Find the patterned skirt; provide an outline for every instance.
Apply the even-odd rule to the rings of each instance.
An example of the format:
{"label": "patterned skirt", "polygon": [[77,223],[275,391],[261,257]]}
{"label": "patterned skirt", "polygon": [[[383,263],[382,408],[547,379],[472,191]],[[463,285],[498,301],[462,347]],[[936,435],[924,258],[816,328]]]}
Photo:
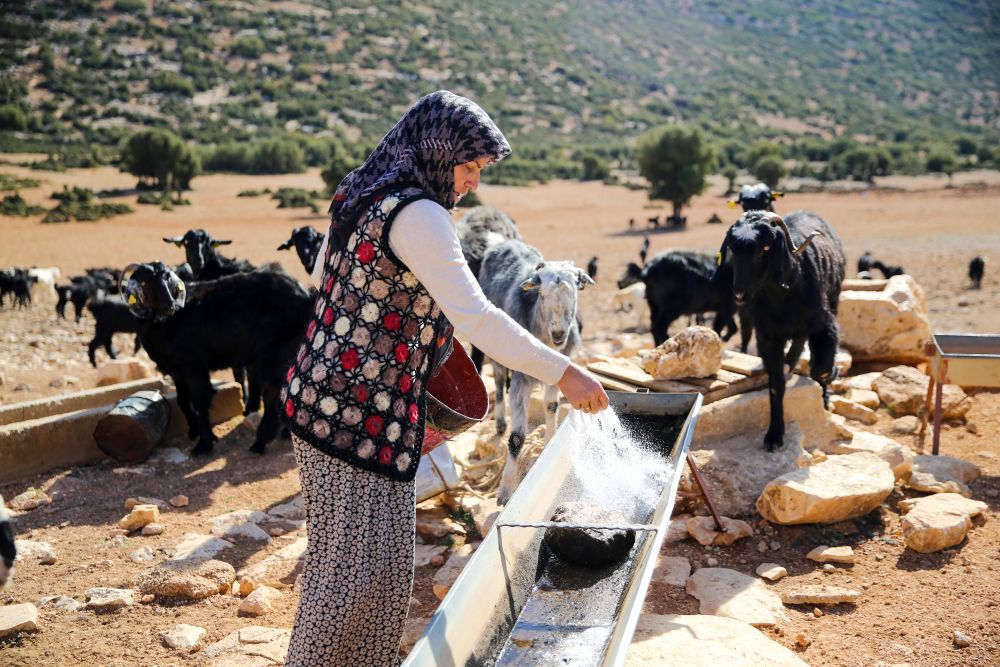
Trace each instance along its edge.
{"label": "patterned skirt", "polygon": [[398,665],[398,652],[412,588],[415,532],[415,483],[403,482],[357,468],[325,453],[292,436],[307,511],[308,545],[302,577],[301,593],[286,661],[288,667],[380,666]]}

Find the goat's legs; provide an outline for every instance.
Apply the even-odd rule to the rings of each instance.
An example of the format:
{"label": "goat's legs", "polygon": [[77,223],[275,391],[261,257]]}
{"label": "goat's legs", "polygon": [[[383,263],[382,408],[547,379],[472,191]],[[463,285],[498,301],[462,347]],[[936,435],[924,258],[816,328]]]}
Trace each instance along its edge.
{"label": "goat's legs", "polygon": [[210,416],[210,409],[214,391],[207,368],[203,375],[199,373],[190,387],[192,405],[196,415],[197,432],[199,437],[198,442],[192,450],[192,454],[197,455],[207,454],[211,452],[216,438],[211,429]]}
{"label": "goat's legs", "polygon": [[507,426],[505,411],[505,392],[507,388],[507,382],[508,370],[496,362],[492,362],[494,373],[495,395],[495,410],[496,432],[499,436],[506,432]]}
{"label": "goat's legs", "polygon": [[825,408],[829,409],[829,383],[837,377],[838,373],[835,363],[835,358],[838,342],[838,333],[835,326],[812,334],[809,339],[811,353],[810,364],[810,377],[819,383],[822,388],[824,404]]}
{"label": "goat's legs", "polygon": [[774,451],[782,446],[785,427],[783,415],[783,397],[785,392],[784,357],[784,340],[780,338],[772,338],[762,337],[758,331],[758,347],[768,378],[770,413],[769,427],[765,435],[764,442],[766,451]]}
{"label": "goat's legs", "polygon": [[748,314],[744,313],[742,309],[739,311],[740,323],[740,339],[741,337],[740,349],[742,353],[747,353],[750,341],[753,334],[753,328],[751,320]]}
{"label": "goat's legs", "polygon": [[789,372],[794,372],[796,366],[804,348],[806,341],[806,337],[794,338],[785,356],[785,365],[789,368]]}
{"label": "goat's legs", "polygon": [[90,342],[88,346],[88,357],[92,366],[95,368],[97,367],[96,360],[96,352],[97,348],[101,346],[101,342],[96,334],[95,336]]}
{"label": "goat's legs", "polygon": [[[264,414],[258,426],[254,442],[249,451],[258,454],[264,454],[267,443],[274,439],[277,433],[279,424],[278,409],[278,386],[270,383],[262,389],[264,408]],[[250,377],[254,377],[253,370]]]}
{"label": "goat's legs", "polygon": [[513,493],[521,478],[518,457],[524,442],[527,429],[527,417],[533,383],[524,374],[514,371],[511,375],[511,383],[509,395],[509,400],[511,407],[511,433],[508,440],[508,453],[497,498],[498,504],[505,504]]}
{"label": "goat's legs", "polygon": [[191,395],[186,382],[180,380],[174,376],[174,380],[177,391],[177,405],[183,414],[188,425],[188,430],[187,435],[190,440],[194,440],[198,436],[197,423],[197,418],[191,406]]}
{"label": "goat's legs", "polygon": [[546,385],[544,395],[546,419],[545,437],[543,441],[547,444],[550,441],[554,434],[558,425],[559,391],[557,385]]}

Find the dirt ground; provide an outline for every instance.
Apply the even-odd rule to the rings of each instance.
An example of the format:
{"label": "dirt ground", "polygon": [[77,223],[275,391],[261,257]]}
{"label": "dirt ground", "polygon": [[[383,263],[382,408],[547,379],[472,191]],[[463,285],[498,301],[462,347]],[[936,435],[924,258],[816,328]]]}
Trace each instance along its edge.
{"label": "dirt ground", "polygon": [[[1000,392],[976,392],[968,426],[945,425],[942,451],[980,465],[984,476],[971,485],[973,497],[989,503],[992,518],[979,522],[962,545],[938,554],[922,555],[903,549],[896,503],[905,496],[897,492],[881,513],[834,526],[762,527],[751,540],[709,552],[692,541],[670,547],[669,553],[687,556],[697,567],[711,555],[723,565],[750,574],[759,562],[778,562],[794,576],[865,589],[858,605],[838,605],[817,619],[809,606],[788,608],[790,620],[769,636],[794,650],[810,665],[991,665],[1000,653],[1000,528],[994,518],[1000,502]],[[289,442],[275,442],[263,459],[247,453],[253,429],[240,418],[219,427],[218,457],[156,469],[153,475],[115,474],[113,463],[46,474],[0,487],[5,499],[62,475],[63,500],[15,518],[17,538],[49,541],[60,556],[56,565],[22,564],[13,586],[0,594],[2,603],[35,602],[44,595],[66,594],[82,601],[85,589],[101,585],[122,587],[151,564],[134,564],[127,555],[141,546],[151,546],[159,562],[187,532],[210,532],[210,517],[240,508],[265,510],[292,498],[299,488]],[[904,266],[926,290],[933,331],[1000,332],[1000,288],[994,263],[1000,258],[1000,174],[984,172],[955,176],[956,188],[945,189],[938,179],[894,179],[890,184],[904,190],[861,194],[790,194],[777,203],[781,213],[807,207],[823,215],[842,236],[851,268],[866,249],[887,263]],[[65,278],[91,266],[118,266],[146,260],[182,261],[182,251],[160,240],[198,226],[232,242],[226,254],[259,262],[278,260],[300,280],[306,277],[294,254],[275,251],[293,227],[310,224],[322,230],[326,216],[276,208],[276,201],[235,197],[242,190],[284,186],[321,187],[317,173],[277,177],[201,176],[188,196],[193,205],[164,212],[126,197],[137,212],[102,222],[43,225],[35,219],[0,218],[0,266],[59,266]],[[635,318],[613,312],[610,298],[627,261],[637,261],[646,217],[668,213],[663,205],[650,206],[643,193],[597,184],[560,182],[529,188],[482,186],[481,199],[512,214],[527,240],[552,259],[573,259],[582,267],[593,254],[599,257],[598,284],[580,293],[586,343],[604,340],[632,326]],[[157,634],[182,622],[207,628],[206,644],[248,624],[290,628],[297,596],[288,590],[274,612],[258,620],[237,615],[238,598],[220,595],[201,602],[138,604],[114,614],[41,610],[43,632],[0,641],[0,663],[14,665],[104,664],[110,666],[187,664],[197,659],[165,649]],[[0,310],[0,405],[93,387],[97,376],[85,357],[94,322],[87,313],[79,324],[55,319],[52,296],[40,295],[31,311]],[[728,224],[736,219],[717,183],[685,210],[690,222],[686,231],[650,233],[650,255],[671,247],[716,250],[727,226],[704,223],[715,212]],[[167,530],[162,536],[129,538],[123,546],[109,542],[111,526],[124,514],[124,499],[140,495],[165,499],[180,493],[190,496],[191,505],[164,513]],[[2,172],[48,179],[40,188],[21,192],[30,202],[53,205],[46,195],[64,184],[101,188],[132,188],[133,178],[109,168],[53,174],[3,166]],[[816,544],[853,545],[859,563],[825,574],[804,556]],[[658,613],[697,613],[697,602],[680,590],[654,584],[647,597],[646,610]],[[294,533],[264,547],[247,539],[222,555],[238,569],[288,545]],[[434,566],[417,569],[411,617],[429,618],[438,603],[430,587]],[[967,264],[978,253],[992,258],[981,291],[968,289]],[[957,650],[950,639],[957,628],[972,638],[973,646]],[[873,430],[887,433],[891,418],[883,409]],[[781,542],[779,550],[756,551],[760,538]],[[130,352],[133,337],[119,334],[115,345]],[[799,632],[812,640],[807,649],[794,644]],[[628,218],[635,218],[637,231],[628,231]],[[186,448],[186,440],[166,444]]]}

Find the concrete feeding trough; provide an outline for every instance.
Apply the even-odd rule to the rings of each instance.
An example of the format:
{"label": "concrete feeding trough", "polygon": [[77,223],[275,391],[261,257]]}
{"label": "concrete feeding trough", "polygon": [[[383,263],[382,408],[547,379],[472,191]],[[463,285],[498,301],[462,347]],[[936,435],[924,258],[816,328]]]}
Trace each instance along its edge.
{"label": "concrete feeding trough", "polygon": [[444,667],[464,665],[623,665],[670,518],[677,489],[703,397],[699,394],[647,394],[611,391],[609,396],[624,425],[646,442],[653,444],[672,470],[648,515],[630,527],[636,530],[635,545],[622,563],[598,569],[575,568],[554,560],[543,545],[543,535],[557,506],[579,499],[581,492],[572,467],[572,449],[579,436],[570,420],[564,421],[517,489],[435,613],[403,665],[414,667]]}
{"label": "concrete feeding trough", "polygon": [[[931,354],[930,375],[926,404],[929,404],[933,391],[934,399],[933,455],[937,455],[939,451],[943,386],[948,383],[966,387],[1000,387],[1000,334],[976,334],[958,333],[956,334],[933,334],[933,343],[927,347]],[[925,410],[925,416],[929,411]]]}

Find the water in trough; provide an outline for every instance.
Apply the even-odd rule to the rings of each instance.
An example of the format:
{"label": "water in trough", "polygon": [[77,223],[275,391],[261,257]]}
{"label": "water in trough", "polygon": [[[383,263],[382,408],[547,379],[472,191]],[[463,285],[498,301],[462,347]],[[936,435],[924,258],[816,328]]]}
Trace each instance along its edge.
{"label": "water in trough", "polygon": [[[532,665],[597,665],[601,663],[638,555],[652,534],[639,531],[634,547],[623,561],[601,568],[587,568],[563,563],[544,546],[540,550],[536,582],[495,662],[496,666]],[[649,522],[665,486],[669,484],[673,474],[669,456],[680,431],[682,420],[670,417],[619,416],[611,408],[595,417],[572,412],[570,418],[578,439],[573,446],[572,461],[576,500],[619,510],[633,523]]]}

